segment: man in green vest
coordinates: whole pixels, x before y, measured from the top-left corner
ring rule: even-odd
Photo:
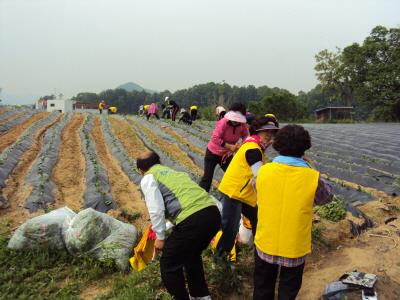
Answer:
[[[137,166],[143,176],[141,186],[151,221],[153,230],[156,234],[155,248],[157,252],[162,251],[160,262],[161,278],[168,292],[177,300],[201,299],[205,300],[211,299],[205,279],[201,254],[207,247],[220,228],[221,219],[219,211],[210,195],[194,182],[189,175],[183,172],[178,172],[168,167],[161,165],[159,155],[153,151],[148,151],[137,159]],[[166,238],[166,218],[175,225],[170,235]],[[185,279],[183,271],[185,270],[189,292],[186,289]]]

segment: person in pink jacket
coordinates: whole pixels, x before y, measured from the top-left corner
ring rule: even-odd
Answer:
[[[222,119],[217,122],[207,147],[204,162],[204,174],[199,185],[208,192],[210,189],[216,165],[219,164],[222,170],[226,170],[235,152],[240,146],[238,143],[240,139],[244,140],[249,134],[246,124],[246,120],[245,116],[246,112],[246,108],[244,104],[238,103],[234,103]]]
[[[146,116],[148,121],[149,119],[152,115],[156,117],[158,120],[159,118],[158,113],[158,109],[157,104],[153,102],[154,103],[151,103]]]

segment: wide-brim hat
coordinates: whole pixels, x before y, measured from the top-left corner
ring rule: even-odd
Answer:
[[[242,123],[246,123],[246,118],[240,112],[234,111],[230,111],[226,113],[224,117],[225,118],[231,121],[236,122]]]
[[[268,123],[264,125],[260,128],[255,131],[257,132],[271,130],[279,130],[279,126],[278,128],[274,123],[275,122],[268,122]]]

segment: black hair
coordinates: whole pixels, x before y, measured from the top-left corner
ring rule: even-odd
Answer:
[[[265,116],[258,119],[252,121],[249,128],[250,135],[252,135],[256,134],[258,129],[262,128],[263,126],[269,124],[267,123],[271,122],[277,127],[279,127],[279,123],[277,122],[275,118],[271,117],[265,117]]]
[[[160,158],[158,154],[156,152],[152,151],[151,152],[151,153],[148,157],[144,158],[138,158],[137,161],[137,168],[142,171],[144,172],[148,171],[151,167],[157,164],[160,164]]]
[[[274,138],[273,147],[280,155],[299,157],[301,157],[304,155],[305,151],[311,148],[311,139],[309,133],[303,126],[297,125],[286,125],[278,131]]]
[[[231,111],[237,111],[241,113],[245,116],[246,114],[246,106],[242,103],[233,103],[229,109]]]

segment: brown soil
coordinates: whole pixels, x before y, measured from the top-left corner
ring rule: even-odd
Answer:
[[[106,276],[106,277],[100,280],[93,282],[84,289],[80,294],[80,298],[86,300],[97,299],[103,295],[107,294],[111,289],[113,285],[112,279],[114,279],[110,276]]]
[[[8,131],[5,134],[1,135],[0,144],[0,153],[4,151],[4,149],[11,145],[12,144],[22,135],[24,131],[34,123],[47,116],[49,113],[45,112],[41,112],[32,116],[32,117],[25,121],[21,124],[12,128]]]
[[[42,147],[44,134],[47,130],[61,119],[63,115],[60,116],[37,131],[34,138],[34,142],[30,148],[24,153],[16,167],[6,181],[6,186],[2,191],[4,196],[9,202],[10,206],[0,211],[0,215],[1,219],[7,219],[12,220],[14,225],[21,225],[25,220],[34,216],[42,214],[44,212],[39,210],[35,214],[31,214],[24,207],[25,202],[30,193],[32,188],[25,185],[25,178],[29,172],[39,152]]]
[[[174,130],[170,127],[165,126],[161,126],[162,130],[173,137],[181,144],[187,145],[193,152],[195,152],[200,155],[204,156],[205,154],[205,153],[204,149],[203,149],[191,144],[191,142],[184,137],[179,134]]]
[[[110,121],[112,126],[112,130],[117,137],[121,142],[127,151],[130,157],[134,158],[136,160],[143,152],[147,150],[147,149],[139,138],[136,134],[132,127],[128,124],[126,120],[122,120],[118,118],[112,117],[111,116]]]
[[[400,224],[399,219],[387,224],[383,222],[390,216],[395,216],[400,219],[400,214],[397,208],[391,208],[379,201],[372,201],[359,208],[375,221],[376,226],[355,238],[349,238],[348,232],[349,228],[346,220],[341,222],[342,227],[326,225],[323,231],[326,239],[333,250],[328,250],[312,254],[306,263],[306,269],[303,278],[303,284],[298,299],[319,299],[325,286],[329,283],[338,279],[343,273],[355,270],[362,272],[375,273],[378,277],[378,281],[376,287],[379,299],[400,299],[400,262],[399,258],[400,232]],[[346,238],[338,239],[333,239],[328,236],[332,234],[332,231],[336,231],[334,235],[341,231]],[[400,199],[393,199],[392,203],[395,202],[398,206]],[[360,295],[353,299],[360,299]]]
[[[168,141],[161,139],[153,132],[149,129],[145,127],[135,120],[131,119],[128,121],[132,122],[149,137],[152,141],[154,143],[160,147],[160,149],[166,152],[171,156],[172,156],[174,160],[178,161],[184,165],[189,168],[196,174],[199,176],[203,176],[203,170],[193,162],[193,161],[185,152],[181,150],[177,144],[173,143],[169,143]],[[218,186],[218,181],[213,180],[213,185],[216,189]]]
[[[101,128],[101,123],[99,117],[96,117],[94,121],[94,125],[91,133],[96,145],[97,153],[108,174],[112,197],[116,202],[120,210],[126,210],[128,213],[133,214],[139,211],[140,216],[134,223],[139,229],[143,229],[148,223],[149,218],[144,200],[142,198],[138,186],[131,182],[120,166],[117,160],[112,155],[105,142]]]
[[[78,212],[83,206],[83,195],[85,188],[85,159],[81,149],[81,143],[79,133],[80,128],[85,119],[84,114],[73,114],[71,120],[65,127],[61,135],[61,141],[58,160],[53,172],[53,180],[57,187],[55,193],[56,206],[66,206]]]

